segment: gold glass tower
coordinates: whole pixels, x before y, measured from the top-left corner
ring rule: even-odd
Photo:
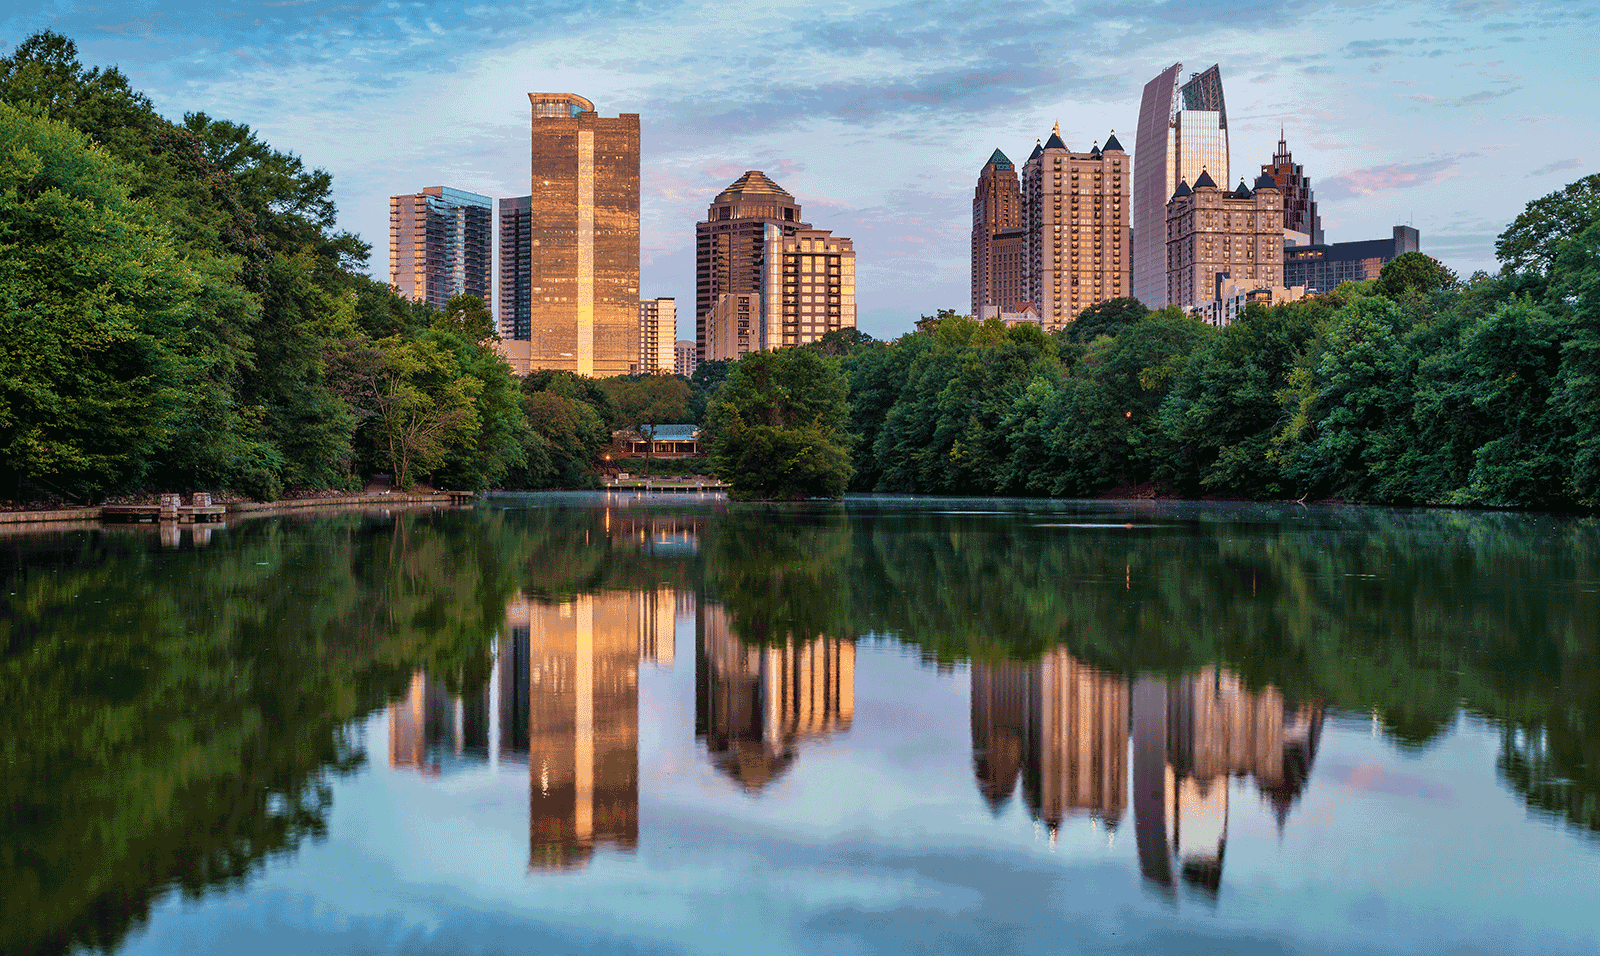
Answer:
[[[624,114],[609,119],[598,116],[591,101],[573,94],[529,93],[532,109],[530,227],[530,342],[525,368],[561,369],[590,377],[639,372],[639,114]]]

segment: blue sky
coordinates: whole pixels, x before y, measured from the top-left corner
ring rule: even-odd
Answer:
[[[856,240],[861,327],[891,337],[940,307],[967,309],[970,202],[977,171],[996,146],[1020,161],[1057,121],[1069,146],[1083,149],[1112,130],[1132,149],[1141,86],[1173,61],[1192,71],[1220,63],[1228,102],[1234,175],[1269,161],[1281,127],[1312,181],[1330,241],[1384,238],[1397,221],[1416,224],[1426,250],[1463,274],[1494,267],[1493,238],[1532,199],[1597,170],[1600,110],[1591,92],[1600,5],[1568,2],[1320,2],[1313,0],[1037,3],[857,0],[843,3],[539,2],[519,4],[345,0],[100,0],[48,0],[0,13],[0,42],[7,48],[46,27],[74,38],[86,65],[116,64],[171,118],[195,110],[252,125],[270,143],[334,174],[342,225],[374,243],[373,272],[387,273],[387,196],[442,184],[500,197],[527,193],[528,90],[581,93],[605,115],[642,114],[642,295],[676,296],[687,314],[693,301],[693,226],[715,193],[746,169],[761,168],[800,199],[806,220]]]

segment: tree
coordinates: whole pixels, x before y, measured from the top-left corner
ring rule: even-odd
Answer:
[[[1123,329],[1136,323],[1146,317],[1151,312],[1141,301],[1130,297],[1119,297],[1099,303],[1084,310],[1065,328],[1064,332],[1071,342],[1088,342],[1100,335],[1115,335]]]
[[[1579,236],[1600,219],[1600,172],[1585,177],[1557,191],[1528,203],[1525,208],[1497,238],[1495,251],[1504,272],[1525,271],[1545,273],[1553,266],[1561,241]]]
[[[205,274],[184,261],[141,206],[129,198],[124,181],[130,172],[68,126],[0,103],[0,342],[0,469],[13,485],[25,476],[81,496],[96,496],[140,479],[156,466],[156,456],[186,413],[196,375],[181,346],[187,329],[203,313]]]
[[[739,498],[794,499],[813,497],[837,497],[845,491],[851,474],[846,428],[849,412],[845,379],[837,361],[807,347],[749,353],[732,366],[725,384],[713,396],[702,431],[718,475],[732,485],[731,493]]]
[[[600,385],[611,397],[617,409],[616,425],[634,431],[646,442],[645,474],[649,474],[653,451],[656,426],[666,424],[681,424],[688,413],[691,397],[691,387],[685,379],[661,375],[620,376],[602,380]]]
[[[1454,272],[1441,264],[1438,260],[1419,252],[1406,252],[1385,264],[1373,288],[1373,292],[1396,301],[1408,296],[1425,296],[1436,291],[1454,288],[1460,283]]]
[[[831,329],[816,341],[815,346],[825,355],[833,357],[844,357],[882,344],[872,336],[854,327]]]
[[[449,300],[444,311],[436,314],[431,324],[433,328],[463,337],[467,340],[481,345],[499,339],[494,316],[476,295],[458,294]]]

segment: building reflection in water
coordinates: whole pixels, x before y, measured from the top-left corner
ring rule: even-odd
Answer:
[[[1211,667],[1176,681],[1147,676],[1131,681],[1080,663],[1059,647],[1032,663],[972,664],[971,708],[974,768],[980,793],[996,813],[1011,797],[1020,776],[1025,805],[1054,834],[1065,817],[1086,814],[1114,831],[1128,805],[1130,738],[1132,754],[1132,797],[1138,854],[1144,879],[1170,893],[1180,882],[1214,896],[1220,886],[1230,801],[1238,778],[1252,777],[1259,795],[1269,803],[1280,827],[1306,785],[1320,736],[1323,715],[1320,705],[1288,703],[1274,687],[1250,692],[1233,673]]]
[[[1020,776],[1023,782],[1023,799],[1032,816],[1048,825],[1052,836],[1067,816],[1090,815],[1114,831],[1127,807],[1127,746],[1129,718],[1127,681],[1081,663],[1059,648],[1031,664],[1005,663],[992,665],[973,662],[971,703],[974,767],[981,793],[996,814],[1010,797]]]
[[[463,765],[525,766],[529,777],[529,870],[570,869],[585,866],[599,848],[631,852],[638,842],[638,670],[641,660],[670,668],[675,655],[675,616],[681,604],[672,588],[647,591],[612,591],[550,604],[518,595],[507,607],[505,626],[493,644],[488,686],[468,699],[450,696],[443,683],[418,671],[407,695],[389,705],[390,766],[439,776]]]
[[[703,740],[713,765],[750,794],[757,794],[794,764],[800,742],[846,732],[853,721],[855,644],[847,638],[788,639],[782,645],[752,646],[745,644],[730,630],[727,613],[720,605],[700,605],[697,620],[696,691],[696,736]]]

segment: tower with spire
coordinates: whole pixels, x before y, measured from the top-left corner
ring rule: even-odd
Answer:
[[[1280,127],[1280,138],[1271,164],[1263,164],[1261,170],[1263,174],[1271,176],[1282,193],[1284,208],[1284,230],[1301,233],[1306,237],[1299,244],[1321,245],[1325,241],[1319,213],[1309,179],[1305,174],[1303,166],[1293,162],[1292,155],[1286,144],[1284,132]]]
[[[1046,141],[1036,147],[1023,171],[1023,225],[1026,235],[1027,292],[1046,331],[1063,328],[1083,310],[1111,299],[1131,295],[1131,267],[1128,227],[1131,162],[1113,130],[1102,147],[1098,142],[1087,152],[1074,152],[1066,146],[1057,123]]]
[[[987,307],[1000,311],[1021,311],[1015,306],[1025,298],[1024,265],[1025,244],[1020,226],[1022,201],[1017,173],[1011,160],[997,147],[980,171],[972,206],[971,263],[971,315],[981,317]]]

